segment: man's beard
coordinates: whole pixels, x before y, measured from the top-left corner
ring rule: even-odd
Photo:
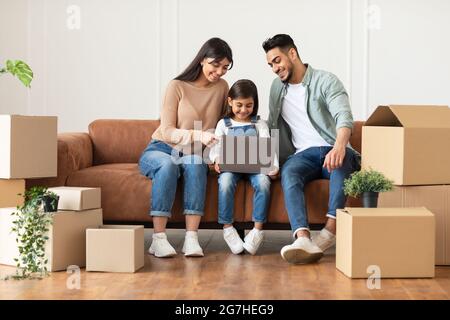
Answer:
[[[285,84],[289,82],[289,81],[292,77],[292,68],[288,68],[287,71],[287,76],[285,80],[283,80],[281,81]]]
[[[288,75],[285,80],[283,80],[281,81],[285,84],[288,83],[292,75],[291,72],[288,72]]]

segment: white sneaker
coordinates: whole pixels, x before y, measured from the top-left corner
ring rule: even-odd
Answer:
[[[245,236],[244,241],[243,248],[249,253],[253,255],[255,255],[256,252],[260,246],[263,240],[264,235],[264,231],[254,228]]]
[[[157,257],[171,257],[177,254],[175,250],[170,244],[167,239],[167,235],[163,232],[159,232],[161,233],[154,233],[152,237],[153,240],[151,245],[149,249],[149,253],[156,256]]]
[[[185,240],[183,245],[182,252],[188,257],[203,257],[204,255],[203,251],[199,244],[198,239],[198,233],[194,231],[186,231],[186,233]]]
[[[336,236],[325,228],[324,228],[318,233],[313,235],[312,238],[313,242],[323,251],[325,251],[330,248],[336,244]]]
[[[233,254],[238,254],[242,253],[244,249],[243,245],[244,243],[240,237],[237,231],[234,227],[227,227],[229,228],[224,228],[223,231],[224,239],[231,250]]]
[[[323,255],[323,251],[309,238],[305,237],[300,237],[295,240],[293,244],[284,246],[281,251],[281,255],[284,260],[290,263],[299,264],[303,264],[312,263],[316,262],[321,259]]]

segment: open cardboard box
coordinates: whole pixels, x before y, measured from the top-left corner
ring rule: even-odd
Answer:
[[[450,146],[450,109],[446,106],[401,106],[391,105],[389,106],[379,106],[365,123],[362,129],[362,169],[372,168],[383,173],[397,185],[450,184]]]

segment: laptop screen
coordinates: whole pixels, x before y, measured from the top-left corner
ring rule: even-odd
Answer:
[[[221,137],[222,140],[219,161],[218,161],[221,171],[248,173],[261,173],[266,174],[272,169],[275,151],[275,144],[272,138],[263,138],[255,136],[228,136],[226,135]]]

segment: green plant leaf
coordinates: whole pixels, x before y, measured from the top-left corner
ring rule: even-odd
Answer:
[[[19,252],[19,257],[17,260],[17,266],[21,272],[16,279],[34,278],[38,279],[47,274],[44,268],[46,264],[45,253],[45,244],[48,238],[45,233],[52,221],[51,216],[43,213],[40,205],[43,195],[47,192],[47,188],[43,187],[34,187],[24,192],[24,204],[16,211],[17,220],[16,226],[12,229],[16,234],[16,242],[21,244],[18,246]],[[35,274],[40,272],[40,277]]]
[[[349,178],[344,180],[344,193],[351,196],[356,197],[365,192],[382,192],[391,191],[393,188],[393,181],[388,179],[381,173],[372,169],[367,170],[363,170],[352,173]]]
[[[26,87],[30,87],[30,84],[33,78],[33,73],[30,67],[24,62],[20,60],[7,60],[6,63],[6,71],[17,77]]]

